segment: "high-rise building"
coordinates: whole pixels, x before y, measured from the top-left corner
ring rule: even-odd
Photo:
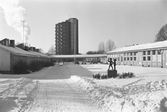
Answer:
[[[60,23],[56,24],[55,31],[56,35],[55,33],[55,54],[58,55],[65,55],[74,54],[78,54],[78,20],[75,18],[70,18],[70,19]]]

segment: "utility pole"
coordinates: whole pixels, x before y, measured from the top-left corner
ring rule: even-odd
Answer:
[[[24,25],[25,21],[24,20],[20,21],[23,23],[23,46],[24,44]]]
[[[76,62],[75,51],[75,35],[74,38],[74,65]]]

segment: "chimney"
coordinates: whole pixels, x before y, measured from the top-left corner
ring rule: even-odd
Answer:
[[[1,40],[1,44],[5,46],[9,46],[9,39],[5,38],[6,39]]]
[[[33,51],[33,47],[30,47],[30,50]]]
[[[36,52],[40,52],[40,50],[38,49],[36,49]]]
[[[24,48],[24,50],[29,51],[29,47],[25,45]]]
[[[18,47],[24,50],[24,44],[22,43],[16,46],[17,47]]]
[[[15,47],[15,40],[10,40],[10,45],[11,47]]]
[[[33,51],[37,50],[36,49],[36,47],[33,47]]]

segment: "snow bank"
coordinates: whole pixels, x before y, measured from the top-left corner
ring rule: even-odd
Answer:
[[[164,101],[164,103],[162,103],[162,99],[163,99],[167,98],[167,84],[165,80],[157,81],[152,81],[144,83],[140,83],[143,81],[144,82],[142,78],[128,84],[121,86],[103,86],[98,84],[98,80],[97,82],[96,79],[86,77],[72,76],[71,75],[71,80],[72,78],[74,84],[87,93],[94,103],[101,107],[106,111],[104,112],[167,112],[167,105],[166,107],[167,100]],[[119,79],[118,79],[116,80],[121,80]]]

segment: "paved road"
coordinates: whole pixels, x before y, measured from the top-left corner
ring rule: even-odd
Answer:
[[[73,75],[87,76],[92,77],[92,73],[80,66],[76,65],[66,65],[60,66],[56,65],[53,67],[47,68],[35,73],[27,75],[0,75],[1,79],[0,80],[0,112],[54,112],[103,112],[96,106],[97,105],[92,103],[88,96],[86,96],[85,92],[77,87],[78,86],[73,85],[73,81],[69,78]],[[25,77],[23,78],[18,78],[20,77]],[[11,78],[13,79],[9,79],[9,77]]]

